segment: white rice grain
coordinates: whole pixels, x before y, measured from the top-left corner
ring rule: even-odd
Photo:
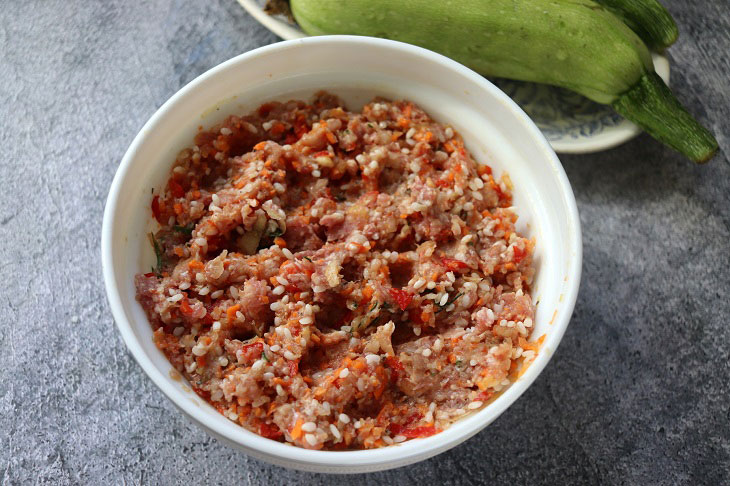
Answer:
[[[318,441],[315,435],[310,433],[306,433],[308,434],[305,434],[305,440],[308,441],[306,442],[312,446],[316,445]]]

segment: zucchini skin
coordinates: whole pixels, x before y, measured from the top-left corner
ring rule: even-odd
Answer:
[[[609,104],[637,83],[644,73],[653,70],[650,53],[639,37],[617,17],[606,9],[591,0],[464,0],[456,1],[406,0],[290,0],[292,13],[303,30],[310,35],[349,34],[388,38],[413,44],[442,53],[484,75],[550,84],[570,89],[600,103]]]
[[[706,162],[717,152],[717,140],[685,110],[654,70],[649,50],[636,33],[611,11],[590,0],[289,0],[293,16],[308,35],[346,34],[388,38],[420,46],[446,55],[484,75],[555,85],[572,90],[602,104],[611,104],[617,112],[637,124],[655,138],[698,163]]]
[[[649,49],[661,52],[673,44],[677,39],[679,35],[677,24],[667,9],[656,0],[596,0],[596,2],[604,6],[622,19],[624,23],[632,29],[642,39]]]

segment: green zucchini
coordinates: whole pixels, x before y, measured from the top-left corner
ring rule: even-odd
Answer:
[[[406,0],[290,0],[291,8],[294,17],[303,30],[309,35],[350,34],[388,38],[421,46],[439,52],[468,66],[483,75],[549,84],[570,89],[600,103],[614,105],[622,115],[638,124],[653,136],[698,162],[707,160],[717,151],[717,144],[712,135],[684,111],[659,77],[647,76],[654,72],[650,53],[640,38],[614,14],[591,0],[465,0],[458,1]],[[663,115],[681,110],[683,123],[679,127],[668,126],[671,119],[654,116],[645,110],[659,110]],[[647,103],[636,103],[638,94],[656,97]],[[652,84],[654,89],[635,89]]]
[[[631,28],[642,39],[649,49],[661,52],[673,44],[677,39],[679,34],[677,25],[668,10],[656,0],[595,0],[621,18],[625,24]]]

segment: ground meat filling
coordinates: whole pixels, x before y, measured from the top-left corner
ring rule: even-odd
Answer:
[[[320,92],[312,102],[266,103],[249,116],[232,116],[211,130],[198,132],[192,148],[181,151],[165,188],[152,201],[152,212],[161,228],[150,238],[158,258],[152,272],[136,276],[137,297],[153,326],[155,343],[200,396],[231,420],[260,435],[310,449],[374,448],[435,434],[461,416],[482,406],[534,358],[538,344],[529,341],[535,310],[528,291],[533,277],[532,256],[534,243],[516,233],[509,178],[495,179],[489,166],[476,164],[453,129],[437,123],[411,102],[376,99],[357,113],[347,111],[336,97]]]

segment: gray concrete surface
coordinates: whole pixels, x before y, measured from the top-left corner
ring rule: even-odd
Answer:
[[[717,135],[723,151],[707,166],[697,167],[645,136],[604,154],[562,157],[580,206],[585,248],[583,282],[574,317],[558,353],[533,387],[491,426],[461,446],[423,463],[389,472],[345,478],[288,471],[253,460],[222,445],[186,421],[150,382],[124,347],[108,310],[100,270],[100,225],[107,191],[124,151],[147,118],[176,90],[209,68],[237,54],[278,40],[243,12],[234,0],[82,1],[0,1],[0,266],[4,282],[0,291],[0,484],[338,484],[346,480],[350,484],[727,484],[730,479],[730,165],[728,158],[730,123],[730,14],[726,0],[689,2],[666,0],[681,26],[681,40],[671,51],[674,90]]]

